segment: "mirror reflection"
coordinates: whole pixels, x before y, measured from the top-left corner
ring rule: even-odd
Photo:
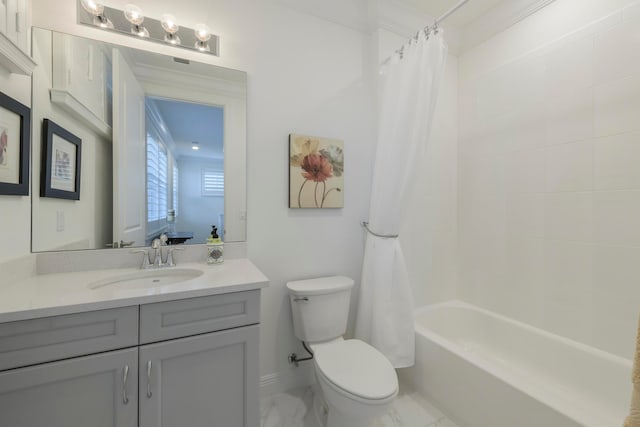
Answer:
[[[244,241],[246,234],[246,177],[245,158],[246,136],[246,73],[41,29],[33,29],[33,56],[38,64],[33,76],[33,106],[32,251],[68,250],[128,246],[144,246],[161,233],[167,233],[172,244],[191,244],[204,243],[213,225],[222,230],[225,241]],[[49,119],[82,140],[82,158],[80,174],[80,201],[73,201],[39,196],[42,129],[43,119]]]

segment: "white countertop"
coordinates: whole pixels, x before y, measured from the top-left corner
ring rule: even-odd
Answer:
[[[230,259],[219,265],[209,265],[201,263],[182,263],[173,268],[201,270],[203,274],[195,278],[170,285],[131,289],[127,289],[126,283],[117,284],[91,289],[90,285],[97,281],[107,280],[111,277],[119,277],[140,272],[140,268],[114,269],[92,271],[57,273],[36,275],[0,288],[0,323],[21,320],[134,305],[258,289],[268,286],[268,279],[249,259]]]

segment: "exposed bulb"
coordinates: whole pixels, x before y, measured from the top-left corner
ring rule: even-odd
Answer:
[[[174,16],[170,14],[164,14],[161,18],[161,23],[162,27],[165,31],[166,32],[173,35],[174,34],[179,30],[179,27]]]
[[[127,4],[124,8],[124,13],[125,17],[129,22],[135,26],[138,26],[144,22],[144,16],[142,10],[137,6],[133,4]]]
[[[196,39],[204,43],[208,41],[211,37],[211,33],[210,29],[207,25],[203,24],[199,24],[195,26],[194,31]]]
[[[81,4],[82,6],[86,11],[94,16],[99,16],[103,14],[104,9],[104,5],[100,4],[93,0],[81,0]]]

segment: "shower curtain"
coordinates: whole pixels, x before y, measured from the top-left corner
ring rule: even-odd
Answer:
[[[415,174],[428,141],[447,50],[442,37],[442,30],[436,30],[427,34],[421,30],[418,40],[404,46],[382,70],[382,91],[380,99],[378,138],[374,169],[368,226],[372,233],[367,233],[355,330],[356,337],[369,343],[382,352],[396,368],[412,366],[414,362],[414,341],[413,298],[400,243],[398,237],[379,237],[373,233],[388,236],[398,235],[402,213],[407,207],[407,189]]]

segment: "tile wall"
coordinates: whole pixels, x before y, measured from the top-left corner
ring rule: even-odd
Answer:
[[[462,299],[627,358],[632,354],[640,303],[640,7],[637,3],[516,58],[512,58],[459,84],[459,213],[460,277],[458,293]]]

